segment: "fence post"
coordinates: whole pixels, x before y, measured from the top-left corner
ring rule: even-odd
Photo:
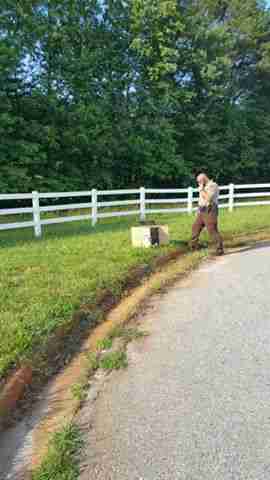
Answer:
[[[193,187],[189,187],[188,190],[188,214],[191,215],[193,211]]]
[[[140,221],[145,221],[146,216],[145,199],[146,195],[146,191],[144,187],[141,187],[140,190]]]
[[[92,197],[92,224],[93,228],[97,223],[98,219],[98,193],[96,189],[92,189],[91,195]]]
[[[40,215],[39,198],[39,194],[37,191],[33,191],[32,194],[33,217],[34,226],[34,230],[35,236],[37,238],[41,238],[42,234],[41,224],[40,219]]]
[[[234,207],[234,184],[231,183],[229,186],[229,212],[232,212]]]

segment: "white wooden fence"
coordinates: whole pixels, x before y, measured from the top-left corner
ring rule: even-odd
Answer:
[[[138,215],[143,222],[148,214],[173,213],[181,213],[186,212],[190,214],[197,208],[198,196],[198,189],[191,187],[184,189],[146,189],[142,186],[141,189],[101,191],[94,190],[90,191],[45,193],[34,192],[26,194],[0,194],[0,216],[6,216],[24,214],[31,214],[33,218],[29,221],[24,221],[8,223],[0,223],[0,230],[4,230],[33,227],[36,238],[42,237],[42,226],[67,222],[86,220],[91,221],[94,227],[99,219],[134,215]],[[268,184],[248,184],[236,185],[232,184],[220,187],[220,208],[228,208],[231,213],[235,207],[270,205],[270,183]],[[77,203],[59,204],[40,206],[45,199],[52,199],[59,201],[62,197],[71,200],[77,197],[86,198],[86,203]],[[42,218],[43,214],[49,212],[83,210],[89,211],[83,215],[64,216],[53,218]],[[20,208],[1,208],[1,201],[13,201],[18,201],[22,200],[31,202],[31,206]],[[104,201],[103,197],[117,197],[119,196],[135,196],[136,199]],[[133,206],[132,210],[108,211],[103,212],[105,208]],[[151,198],[151,196],[166,195],[166,198]],[[170,195],[180,195],[176,198]],[[154,208],[148,207],[154,204]],[[169,205],[174,205],[170,209]]]

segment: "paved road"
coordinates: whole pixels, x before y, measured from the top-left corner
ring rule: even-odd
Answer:
[[[113,374],[101,393],[95,405],[94,421],[87,438],[87,463],[80,480],[261,480],[270,479],[270,247],[263,247],[258,249],[226,256],[214,262],[205,264],[188,279],[179,283],[161,298],[154,298],[143,322],[152,335],[142,341],[131,344],[129,350],[130,365],[128,370]],[[87,415],[87,404],[82,415]]]

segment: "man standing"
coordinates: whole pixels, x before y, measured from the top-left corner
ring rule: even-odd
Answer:
[[[216,183],[208,178],[206,174],[202,173],[197,176],[197,181],[199,188],[199,204],[197,217],[192,227],[192,240],[191,245],[193,250],[197,250],[200,233],[205,226],[216,247],[216,254],[221,256],[224,252],[223,247],[223,241],[218,229],[218,206],[219,188]]]

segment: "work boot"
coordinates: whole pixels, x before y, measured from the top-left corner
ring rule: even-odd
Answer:
[[[199,251],[204,249],[207,248],[207,245],[197,242],[195,242],[195,243],[191,241],[190,243],[189,241],[189,247],[191,251],[196,252],[194,251]]]
[[[201,245],[190,245],[190,249],[193,253],[194,252],[198,251],[202,249]]]

